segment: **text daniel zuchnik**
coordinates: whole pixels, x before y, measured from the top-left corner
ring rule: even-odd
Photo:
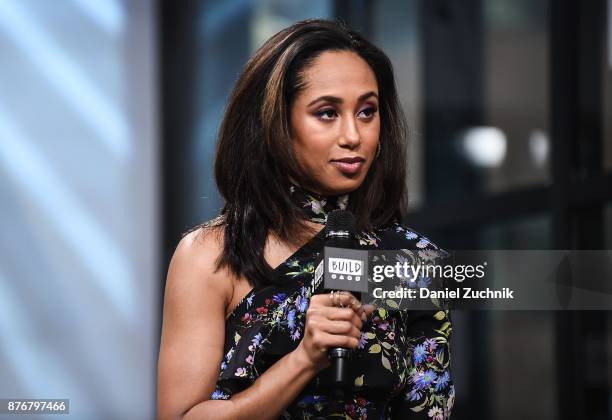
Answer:
[[[514,299],[514,290],[504,286],[501,290],[493,290],[489,288],[481,290],[475,290],[469,287],[459,287],[454,289],[434,290],[430,290],[426,288],[412,288],[404,287],[397,290],[387,291],[380,288],[373,288],[373,296],[376,298],[405,299],[426,298],[449,299]]]

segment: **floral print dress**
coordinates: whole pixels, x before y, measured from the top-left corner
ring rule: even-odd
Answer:
[[[353,383],[353,398],[339,407],[328,396],[325,371],[320,372],[281,415],[282,419],[445,419],[450,417],[455,395],[451,374],[449,341],[452,329],[449,310],[443,306],[430,310],[391,310],[378,307],[363,325],[361,339],[351,362],[350,377]],[[281,285],[267,286],[251,290],[241,301],[226,321],[225,355],[221,363],[219,376],[211,399],[228,399],[234,394],[247,388],[274,363],[297,347],[302,337],[315,269],[323,255],[324,233],[324,229],[274,270],[272,274],[288,281]],[[425,237],[398,223],[387,227],[357,234],[362,249],[400,249],[426,253],[439,248]],[[291,192],[295,200],[300,203],[309,219],[324,224],[328,213],[337,208],[346,209],[349,194],[325,198],[292,185]],[[323,293],[322,284],[313,293]],[[421,277],[420,282],[429,280]]]

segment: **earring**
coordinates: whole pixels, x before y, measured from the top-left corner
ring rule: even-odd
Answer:
[[[381,146],[380,141],[377,146],[377,150],[375,155],[375,159],[377,159],[379,157],[381,149]]]

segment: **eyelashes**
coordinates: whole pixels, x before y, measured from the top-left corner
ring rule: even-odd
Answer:
[[[375,107],[369,107],[360,112],[369,112],[369,114],[367,118],[373,117],[376,112],[377,112],[377,108]]]
[[[317,111],[315,115],[321,120],[331,120],[336,114],[335,110],[333,109],[324,109],[324,110]]]
[[[315,113],[318,118],[323,121],[330,121],[334,120],[337,115],[336,110],[332,108],[326,108],[328,109],[323,109]],[[368,107],[360,111],[358,115],[364,113],[368,114],[363,119],[371,119],[377,111],[377,107]]]

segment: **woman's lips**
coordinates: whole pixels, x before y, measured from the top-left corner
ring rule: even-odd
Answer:
[[[346,174],[354,174],[358,172],[361,168],[364,162],[363,160],[359,160],[357,161],[352,162],[340,161],[331,161],[332,164],[336,167],[342,172]]]

